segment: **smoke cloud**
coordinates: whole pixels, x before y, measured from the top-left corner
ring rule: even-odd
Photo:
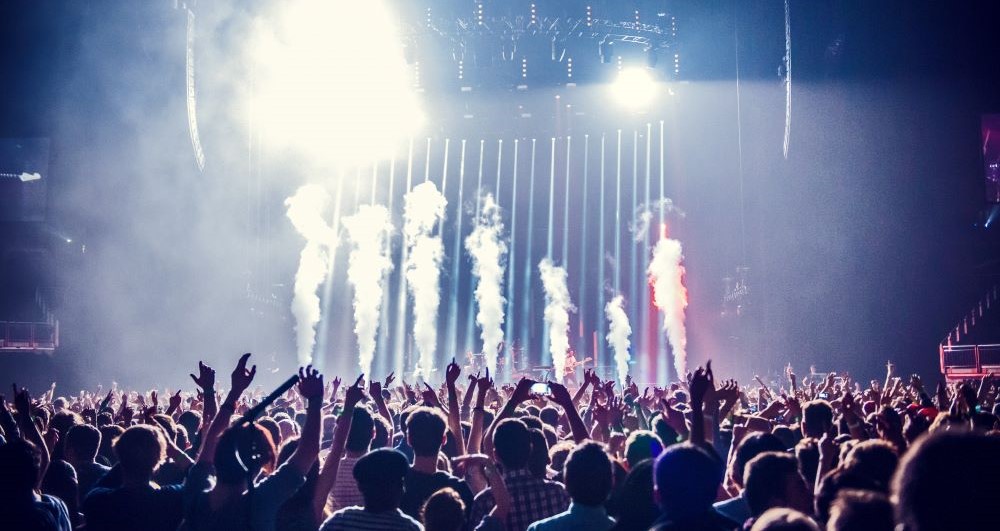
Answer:
[[[634,211],[632,220],[629,224],[629,229],[633,236],[634,242],[640,242],[644,241],[656,212],[662,215],[671,214],[681,218],[686,216],[685,212],[674,205],[672,199],[668,198],[664,198],[639,205]]]
[[[623,308],[624,297],[619,294],[606,304],[605,312],[609,322],[609,331],[606,336],[607,341],[614,351],[614,358],[619,382],[625,382],[629,367],[630,356],[629,349],[631,344],[630,337],[632,330],[628,317]]]
[[[404,228],[405,244],[408,249],[408,258],[404,267],[409,289],[413,298],[414,326],[414,336],[419,359],[415,372],[428,381],[434,369],[438,325],[437,321],[440,298],[439,280],[441,263],[444,252],[440,234],[434,234],[435,229],[444,217],[447,200],[438,190],[433,182],[428,181],[416,186],[404,197]]]
[[[652,259],[647,272],[654,289],[654,302],[663,315],[663,326],[672,350],[675,368],[679,378],[684,378],[687,371],[685,312],[688,303],[687,290],[684,284],[685,267],[682,265],[683,257],[680,241],[664,237],[658,241],[653,251]]]
[[[546,258],[539,263],[539,270],[542,281],[546,299],[544,318],[549,330],[549,349],[553,363],[556,380],[561,381],[564,373],[566,358],[566,354],[569,349],[569,311],[575,311],[575,307],[571,303],[566,280],[567,274],[565,268],[554,265],[550,259]]]
[[[503,228],[499,206],[495,202],[491,194],[487,194],[481,200],[480,214],[473,231],[465,240],[465,247],[473,262],[473,274],[478,278],[475,293],[478,309],[476,317],[487,365],[491,373],[495,373],[497,362],[497,346],[504,340],[503,325],[505,317],[504,312],[505,299],[502,294],[502,285],[504,273],[504,261],[508,246],[499,238]]]
[[[330,200],[329,194],[323,187],[316,185],[306,185],[299,188],[295,195],[286,199],[285,203],[287,216],[295,228],[305,239],[306,243],[300,254],[299,266],[295,276],[291,309],[295,322],[298,365],[307,365],[312,363],[316,332],[316,326],[321,316],[320,300],[317,294],[318,287],[323,283],[329,270],[330,256],[338,244],[338,236],[323,217],[323,212]]]
[[[392,268],[392,263],[387,251],[386,241],[393,229],[387,209],[381,205],[361,205],[356,213],[343,221],[352,245],[349,258],[348,279],[354,290],[354,304],[355,332],[358,341],[360,371],[370,376],[376,343],[376,338],[383,295],[383,285],[386,275]]]

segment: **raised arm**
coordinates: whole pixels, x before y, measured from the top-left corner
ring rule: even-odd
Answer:
[[[344,408],[337,422],[331,447],[318,477],[313,499],[313,510],[316,521],[321,520],[324,508],[330,492],[334,485],[352,422],[353,414],[356,404],[365,397],[361,384],[365,375],[361,374],[354,384],[346,389]]]
[[[17,411],[15,418],[22,438],[36,445],[39,449],[41,460],[36,488],[40,488],[42,479],[45,475],[50,462],[50,451],[32,417],[31,410],[31,401],[29,392],[24,388],[18,389],[15,383],[13,387],[15,395],[14,404]]]
[[[322,419],[322,406],[324,390],[323,376],[311,366],[299,369],[299,376],[298,391],[306,403],[306,418],[298,444],[288,461],[289,465],[302,475],[306,475],[317,458],[320,444],[320,435]]]
[[[576,408],[572,398],[565,386],[555,382],[548,382],[551,394],[550,398],[553,402],[562,407],[567,418],[575,442],[579,443],[589,438],[590,434],[585,425]]]
[[[461,372],[460,368],[453,357],[452,362],[446,367],[446,383],[448,399],[448,413],[447,415],[448,425],[456,444],[456,449],[457,455],[464,455],[466,451],[463,432],[462,432],[460,412],[456,384]]]
[[[196,462],[200,464],[213,464],[215,451],[219,436],[229,426],[230,418],[234,414],[238,400],[244,391],[248,388],[256,373],[255,364],[250,370],[246,370],[246,364],[251,354],[247,353],[240,358],[231,376],[231,384],[230,389],[206,433],[202,435],[201,445]],[[206,392],[206,399],[208,394],[215,394]]]
[[[204,435],[218,412],[218,407],[215,388],[215,381],[216,373],[213,368],[199,361],[199,374],[197,377],[193,374],[190,375],[195,384],[201,389],[203,396],[202,426],[200,428],[200,433]]]
[[[469,453],[479,453],[483,437],[485,412],[484,407],[486,394],[493,385],[493,381],[489,377],[489,372],[487,368],[486,377],[478,378],[473,386],[477,390],[475,406],[472,413],[472,425],[470,431],[467,449]]]

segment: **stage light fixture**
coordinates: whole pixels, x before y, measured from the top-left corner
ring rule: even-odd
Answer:
[[[620,71],[611,86],[612,93],[621,105],[634,109],[642,107],[651,101],[657,91],[657,83],[654,79],[649,69],[641,67],[627,67]]]

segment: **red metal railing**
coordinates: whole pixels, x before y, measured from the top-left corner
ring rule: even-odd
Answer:
[[[0,351],[53,351],[59,345],[59,326],[58,321],[49,322],[18,322],[0,321]]]

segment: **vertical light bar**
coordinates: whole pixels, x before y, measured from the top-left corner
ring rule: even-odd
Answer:
[[[628,244],[630,248],[629,281],[629,292],[626,298],[628,302],[629,318],[635,320],[638,315],[638,307],[640,297],[638,283],[640,273],[638,269],[639,265],[638,253],[639,245],[634,236]],[[639,133],[637,128],[633,135],[632,183],[631,196],[631,207],[628,224],[635,223],[635,214],[638,208],[639,187],[638,182],[638,155]],[[637,346],[637,342],[633,339],[632,344]]]
[[[458,316],[460,273],[459,266],[461,262],[462,252],[463,213],[466,139],[461,139],[460,156],[458,202],[456,206],[457,220],[452,249],[452,283],[451,298],[449,306],[448,327],[447,336],[450,341],[451,348],[458,354],[459,349],[457,324]]]
[[[649,243],[649,231],[647,226],[647,231],[641,235],[640,250],[642,255],[641,268],[639,275],[640,294],[641,300],[639,305],[640,309],[638,316],[640,334],[634,334],[638,341],[634,342],[638,347],[632,350],[639,355],[639,363],[640,373],[648,379],[650,374],[650,358],[654,350],[649,341],[649,318],[650,312],[649,287],[646,278],[650,258]],[[646,143],[644,199],[644,203],[649,209],[651,186],[651,146],[652,124],[647,122],[646,137]]]
[[[470,295],[468,306],[466,333],[466,351],[473,351],[476,343],[475,334],[475,321],[476,309],[474,296]],[[479,152],[477,190],[475,197],[475,217],[473,221],[474,225],[479,222],[481,210],[483,163],[485,144],[485,140],[481,138]],[[476,280],[474,276],[470,274],[470,294],[474,294]]]
[[[391,367],[390,370],[395,371],[400,368],[395,366],[395,360],[388,360],[389,329],[390,297],[391,289],[383,289],[383,295],[382,308],[376,354],[378,360],[382,360],[383,367]],[[387,195],[388,211],[391,217],[394,212],[395,157],[395,152],[390,156],[389,171],[389,179]],[[391,257],[392,238],[391,237],[385,239],[385,255]],[[391,277],[392,273],[391,271],[386,280],[387,285],[391,288]]]
[[[587,254],[588,244],[588,182],[589,160],[589,135],[584,135],[583,179],[582,186],[581,229],[582,236],[580,241],[579,270],[579,286],[578,298],[580,310],[578,314],[578,350],[582,353],[586,352],[585,347],[586,343],[584,310],[586,306],[587,293],[592,289],[587,286],[587,268],[588,258]],[[596,355],[592,351],[591,356]]]
[[[666,338],[661,325],[661,317],[658,310],[654,315],[657,317],[655,326],[658,349],[658,355],[656,359],[656,366],[657,382],[663,382],[667,381],[669,368],[671,364],[667,357],[667,349]],[[659,201],[661,206],[659,215],[660,225],[657,229],[657,240],[662,234],[662,228],[665,221],[665,210],[663,207],[665,197],[665,169],[664,146],[664,121],[660,119],[659,152]],[[685,375],[678,375],[678,378],[683,378]]]
[[[516,250],[517,194],[518,162],[519,139],[514,138],[514,144],[511,204],[510,208],[511,218],[508,258],[506,294],[505,328],[504,332],[507,359],[513,362],[513,347],[514,337],[513,333],[514,325],[514,275],[516,260],[515,254]]]
[[[550,180],[548,192],[549,199],[547,225],[546,259],[552,260],[553,242],[554,203],[555,195],[555,169],[556,147],[556,138],[552,136],[550,146]],[[551,364],[551,353],[548,348],[550,332],[550,328],[546,319],[543,325],[542,344],[541,348],[542,358],[542,364],[547,365]],[[557,375],[556,380],[560,379]]]
[[[621,292],[621,231],[621,144],[622,132],[620,128],[617,130],[616,167],[616,191],[615,220],[614,249],[615,267],[614,290],[616,294]]]
[[[595,353],[595,367],[604,364],[605,348],[605,343],[603,339],[605,335],[605,285],[606,281],[605,274],[605,207],[606,163],[605,158],[606,136],[602,133],[601,140],[600,173],[599,230],[599,254],[597,258],[599,283],[597,287],[598,297],[598,304],[596,310],[596,324],[597,334],[602,340],[596,343],[599,347]]]
[[[535,192],[535,170],[537,139],[533,138],[531,148],[529,187],[529,203],[527,233],[527,240],[525,250],[525,257],[522,270],[522,304],[521,335],[525,352],[529,353],[534,352],[534,347],[531,343],[532,331],[531,313],[533,294],[531,286],[534,206]]]
[[[408,345],[407,318],[407,284],[404,267],[408,259],[408,252],[405,243],[402,246],[400,262],[396,267],[400,274],[399,289],[397,295],[397,306],[395,340],[395,365],[397,374],[405,374]],[[412,186],[413,166],[413,156],[414,140],[410,137],[408,148],[406,176],[406,181],[403,196],[409,192]]]

